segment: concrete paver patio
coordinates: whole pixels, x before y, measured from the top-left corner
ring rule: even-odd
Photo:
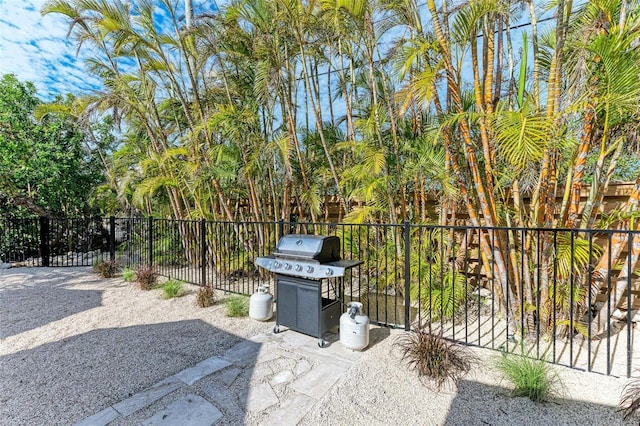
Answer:
[[[142,421],[143,425],[210,425],[224,420],[225,416],[238,419],[247,416],[260,416],[262,424],[295,425],[306,415],[331,387],[338,383],[350,366],[361,357],[363,353],[348,350],[339,343],[335,334],[329,335],[330,346],[318,348],[316,338],[286,330],[277,334],[260,334],[231,348],[221,357],[211,357],[164,380],[79,422],[78,426],[102,426],[116,421],[120,424],[138,424],[140,419],[134,414],[153,405],[156,412]],[[247,376],[251,387],[233,387],[234,382],[243,374]],[[187,395],[172,401],[173,393],[186,393]],[[193,385],[205,381],[207,385],[197,388]],[[171,402],[164,404],[164,399]]]

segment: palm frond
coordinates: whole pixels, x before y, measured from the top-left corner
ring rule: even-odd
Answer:
[[[521,171],[530,163],[540,161],[551,139],[553,124],[545,115],[531,111],[527,107],[518,111],[502,110],[493,115],[491,124],[494,131],[497,144],[501,156],[507,161],[509,165]]]
[[[592,258],[597,258],[603,253],[603,249],[595,243],[583,238],[574,235],[572,239],[572,233],[566,232],[558,232],[555,237],[555,263],[557,270],[558,279],[568,279],[572,272],[578,276],[587,268]]]

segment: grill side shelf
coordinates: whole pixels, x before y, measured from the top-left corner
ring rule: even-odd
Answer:
[[[325,263],[324,265],[339,267],[346,269],[352,268],[359,265],[364,264],[364,261],[360,260],[348,260],[344,259],[346,260],[340,260],[332,262]]]

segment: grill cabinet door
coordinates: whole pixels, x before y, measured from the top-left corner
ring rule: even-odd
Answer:
[[[318,335],[319,328],[320,298],[320,283],[315,281],[299,279],[292,277],[278,275],[277,282],[277,308],[276,312],[278,324],[283,325],[300,332],[314,336]]]
[[[297,293],[298,300],[297,313],[297,325],[300,330],[305,333],[316,336],[319,334],[319,290],[317,286],[313,286],[299,285]]]
[[[279,324],[294,328],[298,327],[296,317],[297,313],[297,286],[294,284],[283,278],[279,278],[277,282],[277,321]]]

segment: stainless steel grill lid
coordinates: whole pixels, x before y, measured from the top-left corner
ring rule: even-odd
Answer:
[[[302,259],[314,260],[321,263],[332,262],[340,260],[340,239],[335,236],[305,235],[296,234],[291,234],[282,237],[278,243],[274,256],[279,257],[288,257]]]
[[[279,241],[275,250],[272,255],[255,258],[256,265],[278,274],[287,275],[316,280],[333,277],[341,277],[345,275],[346,270],[362,263],[361,261],[349,260],[341,260],[340,253],[340,239],[335,236],[308,235],[291,234],[282,237]]]

